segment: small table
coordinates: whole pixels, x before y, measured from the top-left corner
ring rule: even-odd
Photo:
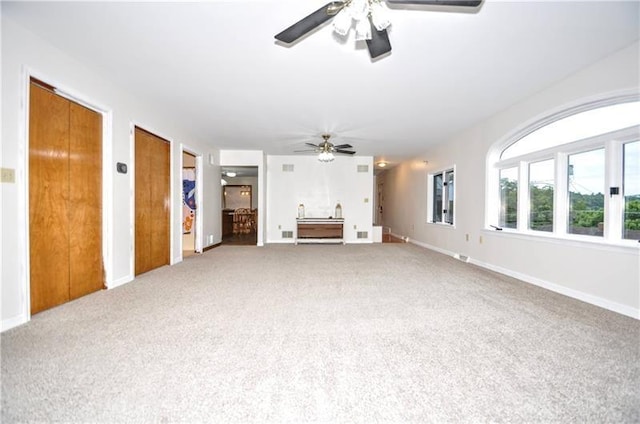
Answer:
[[[343,232],[344,218],[297,218],[297,234],[295,244],[302,243],[340,243],[344,244]]]

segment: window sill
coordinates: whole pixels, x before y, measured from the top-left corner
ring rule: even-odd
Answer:
[[[485,234],[495,235],[502,237],[558,244],[568,246],[587,248],[592,248],[609,251],[615,251],[623,253],[638,255],[640,251],[640,243],[635,240],[623,240],[616,242],[606,241],[600,238],[588,236],[570,235],[562,236],[531,231],[527,232],[517,231],[509,229],[497,230],[490,228],[482,229]]]
[[[436,226],[444,228],[448,228],[455,229],[455,224],[451,224],[439,222],[427,222],[428,225]]]

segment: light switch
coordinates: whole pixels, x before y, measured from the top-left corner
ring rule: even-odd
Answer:
[[[15,171],[14,169],[6,168],[1,168],[1,176],[0,181],[3,183],[15,183]]]
[[[368,203],[369,202],[369,198],[365,198],[364,201],[364,203]]]

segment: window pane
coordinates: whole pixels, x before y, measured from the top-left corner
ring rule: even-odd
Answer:
[[[453,225],[454,203],[454,175],[453,171],[449,171],[445,173],[447,185],[446,188],[447,199],[446,216],[446,222]]]
[[[624,223],[623,238],[628,239],[640,240],[640,141],[624,144],[624,201],[625,205],[624,214]]]
[[[442,222],[443,196],[443,174],[434,175],[434,190],[433,213],[433,222]]]
[[[640,124],[640,102],[628,102],[594,109],[572,115],[554,122],[530,133],[505,149],[501,155],[501,159],[510,158],[579,140],[599,135]]]
[[[518,181],[518,169],[516,167],[500,170],[500,197],[501,201],[500,218],[499,226],[507,228],[517,228],[517,201],[518,195],[517,191]]]
[[[605,160],[605,149],[599,149],[569,156],[568,182],[569,198],[569,213],[568,232],[574,234],[602,236],[604,227],[604,184],[605,174],[604,170]]]
[[[529,164],[529,194],[530,198],[529,225],[529,229],[540,231],[553,231],[554,182],[554,159]]]

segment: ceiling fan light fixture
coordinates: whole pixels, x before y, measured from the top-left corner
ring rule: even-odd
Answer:
[[[381,31],[389,27],[391,24],[389,17],[389,10],[383,2],[377,1],[372,1],[370,5],[370,12],[371,20],[373,24],[378,31]]]
[[[324,151],[319,154],[318,159],[321,162],[326,162],[324,163],[330,162],[334,160],[334,156],[333,153],[326,151]]]
[[[371,22],[367,19],[362,19],[357,22],[356,27],[356,34],[355,39],[358,41],[366,40],[370,40],[372,36],[371,29]]]
[[[351,14],[344,10],[337,14],[333,21],[333,27],[334,31],[341,36],[346,36],[350,29],[352,25],[352,18]]]

